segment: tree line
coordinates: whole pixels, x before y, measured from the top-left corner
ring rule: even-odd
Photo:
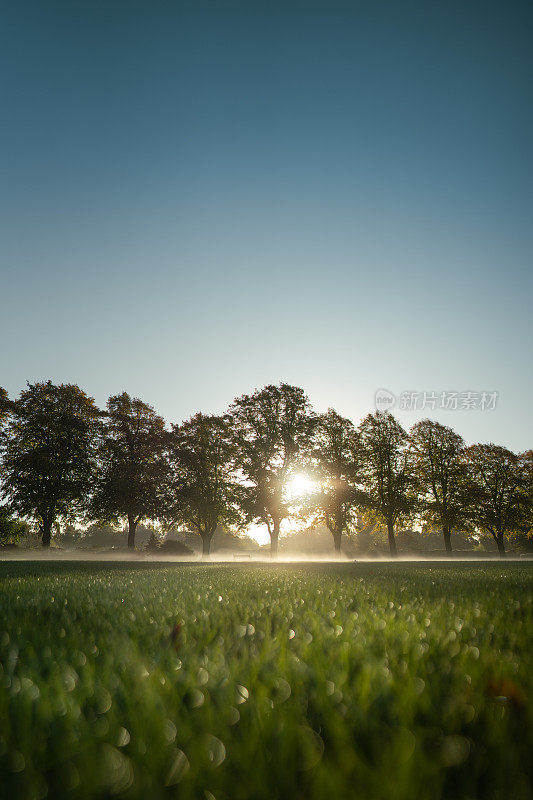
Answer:
[[[128,521],[128,547],[134,548],[137,525],[146,520],[159,521],[164,527],[179,526],[200,534],[206,555],[218,525],[238,531],[257,523],[268,529],[272,555],[276,556],[282,522],[295,518],[325,525],[332,535],[334,550],[340,552],[343,535],[357,530],[361,520],[371,517],[387,528],[390,553],[395,557],[397,526],[408,521],[441,529],[446,553],[452,552],[451,532],[472,529],[492,536],[502,557],[510,533],[531,533],[533,513],[533,450],[518,454],[495,444],[466,445],[460,435],[448,427],[428,419],[419,420],[408,433],[390,412],[369,413],[358,426],[332,409],[316,414],[302,388],[285,384],[271,385],[236,398],[223,415],[197,414],[182,423],[168,426],[150,405],[125,393],[110,397],[104,411],[75,384],[31,383],[12,401],[0,386],[0,492],[5,503],[1,513],[32,521],[38,526],[43,546],[49,546],[55,524],[72,518],[116,524]],[[308,475],[311,488],[299,497],[290,497],[290,481],[298,474]]]

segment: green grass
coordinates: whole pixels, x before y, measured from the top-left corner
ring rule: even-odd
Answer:
[[[0,565],[0,796],[20,799],[121,797],[148,800],[173,797],[212,800],[256,800],[276,798],[393,800],[533,797],[531,785],[533,650],[533,565],[515,563],[290,565],[146,565],[13,562]],[[171,639],[171,631],[182,620],[181,632]]]

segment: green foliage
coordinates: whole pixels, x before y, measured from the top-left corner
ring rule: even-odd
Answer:
[[[4,428],[8,417],[9,409],[9,403],[7,391],[2,387],[0,385],[0,450],[3,444]]]
[[[319,800],[351,797],[404,800],[469,800],[473,798],[531,799],[533,728],[533,651],[533,572],[530,564],[353,564],[315,567],[99,565],[1,563],[0,568],[0,768],[3,796],[26,800],[45,796],[59,800],[104,800],[112,795],[137,800],[216,798],[220,800]]]
[[[246,521],[263,523],[267,526],[271,541],[271,553],[276,555],[281,522],[290,515],[286,494],[288,478],[307,455],[315,422],[309,401],[302,389],[282,383],[278,386],[269,385],[249,395],[243,395],[234,401],[229,412],[232,424],[233,436],[237,451],[237,465],[244,479],[241,491],[241,506]]]
[[[463,458],[464,440],[450,428],[428,419],[415,423],[410,432],[410,440],[415,458],[414,467],[423,520],[427,523],[436,523],[443,531],[447,551],[451,551],[451,529],[464,528],[467,520],[466,510],[468,501],[466,489],[466,471]]]
[[[469,498],[468,513],[475,526],[493,537],[501,554],[505,554],[505,539],[509,534],[519,532],[527,521],[528,509],[523,505],[524,494],[528,494],[530,477],[526,461],[507,449],[493,444],[476,444],[466,448],[465,455],[469,489]]]
[[[52,528],[58,520],[80,510],[90,486],[94,466],[95,442],[99,413],[92,399],[86,396],[77,386],[68,384],[55,385],[49,382],[30,384],[12,405],[7,428],[2,470],[2,493],[16,513],[33,519],[38,523],[44,545],[49,545]]]
[[[171,468],[165,505],[165,515],[170,523],[180,525],[197,533],[202,537],[204,555],[209,553],[211,540],[218,525],[237,525],[241,520],[238,506],[240,489],[235,472],[235,447],[226,417],[198,414],[179,426],[173,426],[168,449]]]
[[[155,413],[152,407],[137,399],[132,399],[126,392],[109,398],[99,451],[99,468],[94,487],[90,513],[94,519],[115,523],[122,518],[127,518],[129,527],[128,545],[134,547],[136,527],[143,519],[159,517],[164,483],[168,473],[168,467],[164,456],[165,452],[166,434],[163,419]]]
[[[31,385],[12,402],[0,386],[0,492],[16,514],[36,521],[46,546],[59,523],[89,520],[128,526],[128,546],[134,547],[137,528],[143,521],[157,521],[167,527],[176,524],[201,535],[205,554],[217,527],[239,532],[250,523],[266,524],[271,540],[271,554],[276,555],[282,522],[302,518],[308,526],[324,524],[333,535],[335,550],[340,550],[342,534],[356,527],[359,532],[385,525],[391,554],[395,556],[397,526],[441,528],[447,552],[451,551],[451,530],[491,536],[504,556],[506,538],[521,547],[533,530],[533,450],[519,455],[496,445],[476,445],[465,449],[462,438],[451,429],[428,419],[415,423],[409,436],[392,414],[378,412],[368,415],[358,427],[332,410],[316,416],[303,390],[290,384],[270,385],[235,399],[225,416],[196,415],[170,432],[151,406],[124,393],[111,397],[104,413],[76,385],[55,385],[50,382]],[[305,474],[316,482],[317,490],[305,489],[295,498],[295,486]]]
[[[533,532],[533,450],[528,450],[520,455],[520,461],[522,476],[519,501],[520,505],[520,519],[518,529],[518,533],[525,538],[532,538]],[[531,547],[533,543],[529,542],[529,546]]]
[[[359,427],[359,431],[364,454],[364,472],[365,504],[377,514],[387,526],[391,555],[396,555],[396,545],[394,537],[394,527],[399,519],[408,517],[414,506],[415,498],[415,484],[412,459],[408,445],[409,441],[407,433],[400,424],[389,412],[377,412],[366,416]]]
[[[341,416],[331,408],[327,413],[317,416],[314,428],[309,465],[310,472],[319,487],[305,501],[302,508],[304,517],[313,516],[313,523],[324,523],[334,538],[335,550],[340,551],[342,534],[347,531],[348,527],[356,522],[358,509],[361,505],[361,486],[363,479],[363,451],[359,433],[351,421]]]
[[[5,506],[0,506],[0,546],[15,544],[29,531],[29,527],[27,523],[13,516],[10,510]]]

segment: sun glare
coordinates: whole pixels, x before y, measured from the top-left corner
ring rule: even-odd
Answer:
[[[307,475],[303,473],[296,473],[288,482],[286,488],[286,493],[289,500],[293,500],[302,495],[308,494],[316,489],[317,484]]]

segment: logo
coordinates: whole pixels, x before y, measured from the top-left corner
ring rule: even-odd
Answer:
[[[378,389],[375,394],[374,402],[377,410],[383,412],[389,410],[394,407],[396,402],[396,398],[394,394],[388,390],[384,389]]]

